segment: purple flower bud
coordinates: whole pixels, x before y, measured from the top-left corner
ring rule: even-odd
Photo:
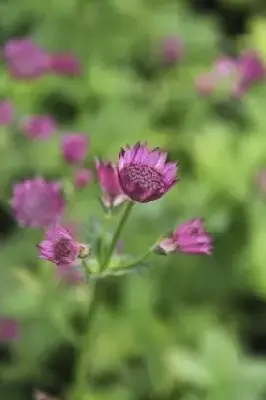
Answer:
[[[76,76],[81,74],[81,67],[79,61],[73,54],[67,53],[60,53],[51,56],[51,71],[57,74],[61,75],[72,76]]]
[[[81,189],[85,187],[90,183],[92,182],[93,178],[93,174],[91,170],[86,168],[83,168],[79,169],[75,172],[74,183],[76,187],[76,188]]]
[[[63,156],[65,160],[68,164],[77,164],[83,161],[84,161],[85,158],[87,154],[89,143],[89,139],[87,135],[83,134],[67,134],[63,136],[62,141],[62,148]]]
[[[178,62],[182,59],[184,52],[184,47],[183,42],[180,38],[172,36],[173,37],[167,37],[163,39],[162,46],[162,55],[163,59],[166,63],[173,64]]]
[[[17,39],[13,39],[7,42],[4,47],[4,57],[9,71],[11,75],[18,79],[31,79],[38,78],[45,74],[49,71],[50,65],[50,58],[49,54],[34,43],[31,39],[27,38],[19,38]]]
[[[239,79],[238,84],[237,91],[239,95],[244,94],[252,85],[265,79],[266,75],[266,71],[265,64],[263,61],[255,51],[250,50],[243,53],[240,57],[238,63],[238,69]]]
[[[119,183],[116,167],[110,162],[106,162],[106,163],[99,159],[96,159],[96,167],[98,175],[99,184],[100,184],[103,194],[101,199],[103,204],[106,208],[110,208],[115,207],[121,204],[129,198],[123,192]]]
[[[204,226],[204,221],[201,219],[194,219],[186,222],[182,224],[169,236],[164,238],[160,241],[155,249],[155,252],[163,254],[166,254],[174,252],[181,252],[191,254],[198,254],[196,255],[204,254],[211,255],[213,247],[212,243],[212,239],[210,235],[205,231]]]
[[[30,139],[44,140],[48,139],[56,132],[57,128],[57,124],[54,118],[48,115],[33,115],[22,119],[20,122],[20,127],[21,131],[27,135]]]
[[[67,266],[72,265],[76,263],[79,255],[80,247],[79,243],[74,239],[70,232],[63,227],[59,225],[55,225],[50,229],[46,232],[45,238],[38,246],[40,253],[40,258],[47,260],[54,263],[58,265],[63,265]]]
[[[47,227],[54,223],[62,214],[64,210],[65,204],[61,191],[61,187],[60,183],[54,181],[50,182],[45,181],[42,177],[30,180],[25,180],[24,182],[16,184],[13,189],[13,196],[11,202],[12,207],[18,222],[22,225],[41,228]]]
[[[20,333],[19,325],[17,321],[13,319],[5,317],[0,317],[0,342],[8,342],[17,340],[19,337],[19,331]]]
[[[0,126],[8,126],[12,124],[14,119],[14,108],[12,103],[8,101],[4,100],[5,101],[0,101]]]
[[[131,200],[143,203],[157,200],[167,193],[178,181],[177,176],[178,169],[176,163],[172,162],[167,162],[167,153],[161,152],[159,148],[151,149],[148,148],[146,143],[142,144],[138,143],[135,146],[120,150],[119,158],[117,168],[120,185],[123,191]]]

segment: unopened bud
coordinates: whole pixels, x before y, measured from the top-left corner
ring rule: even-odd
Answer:
[[[79,252],[78,257],[81,259],[85,259],[91,255],[91,249],[88,245],[82,244],[80,244],[79,247]]]

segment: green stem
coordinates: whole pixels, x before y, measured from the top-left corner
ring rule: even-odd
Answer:
[[[102,267],[102,266],[104,262],[105,253],[106,235],[107,237],[109,223],[111,219],[112,215],[109,210],[108,212],[105,216],[103,227],[103,229],[100,241],[99,257],[100,267],[100,271]]]
[[[115,268],[110,269],[114,271],[116,272],[123,271],[125,271],[129,269],[133,268],[138,265],[142,263],[151,253],[151,252],[150,248],[146,253],[134,260],[130,263],[120,268],[121,267]]]
[[[95,281],[94,283],[93,290],[91,296],[92,299],[89,305],[87,314],[85,332],[82,338],[81,343],[79,358],[77,362],[74,391],[72,396],[72,400],[82,400],[82,395],[86,392],[87,384],[87,370],[88,354],[90,349],[91,341],[91,327],[93,323],[98,306],[99,300],[99,282]],[[102,271],[107,268],[109,264],[119,238],[123,228],[129,216],[131,210],[134,204],[133,202],[129,202],[126,206],[124,212],[121,217],[104,261],[101,263],[100,270]],[[85,260],[81,260],[85,270],[88,272],[89,270],[88,266]]]
[[[109,248],[105,259],[101,267],[101,271],[105,270],[109,265],[112,256],[119,238],[131,211],[134,204],[133,202],[128,202],[126,206],[119,222],[117,228],[113,237]]]
[[[87,377],[88,371],[87,367],[88,361],[88,355],[90,350],[91,344],[91,329],[98,306],[99,290],[99,283],[95,282],[90,290],[90,294],[91,300],[87,312],[86,324],[85,328],[84,333],[81,339],[79,358],[77,361],[77,364],[75,376],[75,385],[71,399],[76,400],[81,400],[86,392],[87,384]]]

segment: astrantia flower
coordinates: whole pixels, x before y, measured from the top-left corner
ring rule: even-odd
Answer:
[[[196,88],[199,93],[205,95],[210,95],[214,93],[226,94],[226,95],[234,93],[238,78],[237,64],[237,60],[227,56],[222,56],[216,60],[210,70],[197,77],[196,82]]]
[[[5,101],[0,101],[0,126],[8,126],[12,124],[13,123],[14,113],[14,108],[12,103],[4,100]]]
[[[50,182],[46,181],[42,178],[38,178],[30,180],[25,180],[24,182],[16,184],[13,189],[13,196],[11,202],[12,207],[18,222],[22,225],[41,228],[43,227],[47,227],[56,221],[60,217],[64,210],[65,203],[61,191],[61,187],[60,183],[53,181]]]
[[[38,390],[35,390],[33,397],[33,400],[59,400],[58,398],[50,395]]]
[[[184,49],[183,43],[181,39],[177,37],[173,36],[165,37],[162,43],[162,52],[163,60],[167,63],[171,64],[180,61],[183,55]]]
[[[85,187],[90,183],[92,182],[93,178],[93,174],[91,170],[87,168],[80,168],[75,172],[74,181],[76,188],[81,189]]]
[[[77,261],[79,254],[80,245],[73,237],[69,231],[59,225],[56,225],[49,229],[46,233],[45,239],[38,245],[40,252],[40,258],[45,259],[54,263],[58,265],[63,265],[65,266],[72,265]]]
[[[67,134],[63,136],[62,141],[62,148],[63,156],[66,162],[70,164],[76,164],[82,162],[85,158],[87,154],[89,142],[89,139],[87,135],[83,134]]]
[[[254,84],[261,81],[261,80],[265,79],[266,75],[266,70],[264,62],[255,51],[245,51],[240,57],[238,61],[238,69],[239,79],[237,87],[237,91],[240,95],[244,93]]]
[[[53,72],[60,75],[73,76],[79,75],[81,72],[81,67],[79,61],[73,54],[67,53],[60,53],[51,56],[50,64],[52,72]]]
[[[0,342],[9,342],[18,339],[19,335],[19,325],[17,321],[11,318],[4,317],[0,317]]]
[[[54,118],[48,115],[33,115],[25,118],[21,120],[20,124],[20,128],[30,139],[44,140],[48,139],[56,132],[57,128],[57,124]]]
[[[204,221],[201,219],[194,219],[186,222],[182,224],[168,237],[164,238],[160,241],[155,249],[156,252],[166,254],[174,252],[181,252],[191,254],[205,254],[209,255],[212,254],[212,239],[209,233],[205,231],[204,225]]]
[[[167,153],[161,152],[159,148],[156,148],[151,150],[147,147],[146,143],[141,145],[139,143],[132,147],[128,147],[124,150],[123,148],[119,155],[119,159],[117,168],[120,185],[125,194],[132,200],[138,202],[149,202],[161,198],[177,181],[177,165],[173,162],[166,162],[167,157]]]
[[[4,56],[9,72],[15,77],[19,79],[32,79],[37,78],[48,72],[50,65],[50,57],[47,52],[42,49],[34,43],[31,39],[25,38],[21,38],[8,41],[4,47]]]
[[[99,183],[101,187],[103,194],[101,199],[104,206],[108,208],[115,207],[121,204],[129,198],[123,192],[119,183],[117,171],[116,167],[110,162],[104,162],[98,158],[96,161],[96,166],[98,175]]]

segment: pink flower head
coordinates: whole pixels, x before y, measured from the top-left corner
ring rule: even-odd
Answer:
[[[51,56],[50,65],[52,72],[53,72],[60,75],[73,76],[80,75],[81,71],[81,67],[79,61],[73,54],[67,53],[60,53]]]
[[[178,37],[171,36],[164,38],[164,39],[162,43],[162,55],[165,62],[168,63],[172,64],[177,62],[181,60],[182,56],[183,56],[184,50],[183,41]]]
[[[14,108],[12,103],[4,100],[5,101],[0,101],[0,126],[8,126],[12,124],[13,123],[14,115]]]
[[[118,165],[117,168],[120,185],[125,194],[133,201],[144,203],[156,200],[160,198],[178,181],[177,176],[177,164],[173,162],[166,162],[167,157],[167,153],[161,152],[159,148],[156,148],[151,150],[148,148],[146,143],[142,144],[139,143],[132,147],[127,146],[126,150],[122,149],[119,155]]]
[[[59,400],[58,398],[50,395],[38,390],[35,390],[33,397],[33,400]]]
[[[237,89],[239,94],[243,94],[247,90],[254,84],[263,80],[266,76],[266,71],[265,64],[263,61],[255,51],[245,51],[240,57],[238,63],[238,70],[239,76],[238,87]]]
[[[85,187],[90,183],[92,182],[93,178],[93,174],[91,170],[86,168],[80,168],[82,169],[78,169],[75,173],[74,181],[76,188],[81,189]]]
[[[54,118],[48,115],[34,115],[27,117],[21,121],[20,126],[21,130],[30,138],[32,139],[43,140],[48,139],[54,134],[57,129],[57,124]]]
[[[77,260],[79,255],[80,245],[75,240],[69,231],[59,225],[55,225],[46,232],[45,238],[38,246],[40,253],[40,258],[44,259],[59,265],[69,266],[74,264]]]
[[[102,202],[105,207],[110,208],[115,207],[121,204],[129,198],[124,194],[121,188],[119,181],[116,167],[110,162],[106,162],[106,163],[99,159],[96,159],[96,168],[97,170],[99,183],[101,187],[103,194],[102,198]]]
[[[204,221],[201,219],[194,219],[182,224],[168,237],[162,239],[155,250],[160,253],[166,254],[177,251],[190,254],[204,254],[211,255],[213,246],[212,245],[212,239],[210,235],[205,231],[204,226]]]
[[[85,158],[87,154],[89,142],[89,139],[87,135],[81,134],[68,134],[63,136],[62,141],[62,146],[63,156],[66,162],[70,164],[76,164],[82,162]]]
[[[20,38],[8,41],[4,47],[4,57],[6,61],[9,72],[16,78],[21,79],[32,79],[37,78],[43,75],[48,72],[50,64],[50,57],[48,53],[34,43],[31,39],[25,38]]]
[[[16,184],[13,189],[13,196],[11,202],[12,207],[17,219],[20,224],[33,227],[44,228],[49,226],[57,220],[61,215],[64,209],[65,203],[61,191],[61,187],[60,183],[53,181],[50,182],[46,181],[42,178],[38,178],[30,180],[25,180],[24,182]]]
[[[13,341],[18,339],[19,335],[19,325],[17,321],[13,319],[4,317],[0,317],[0,342],[8,342]]]

